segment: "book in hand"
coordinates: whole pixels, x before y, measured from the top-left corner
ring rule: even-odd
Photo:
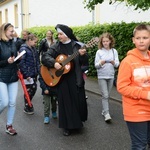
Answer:
[[[20,53],[19,54],[14,60],[15,62],[17,60],[25,54],[27,52],[24,50]]]

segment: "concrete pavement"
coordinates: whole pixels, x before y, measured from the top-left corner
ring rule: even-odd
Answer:
[[[60,150],[130,150],[130,139],[126,125],[126,124],[123,120],[122,108],[121,104],[110,100],[110,112],[113,119],[111,123],[107,124],[104,120],[103,116],[101,114],[102,103],[100,101],[100,95],[94,94],[87,92],[88,97],[87,101],[88,107],[88,120],[84,124],[84,129],[77,131],[73,131],[70,137],[63,136],[62,128],[58,128],[59,124],[59,119],[51,119],[50,124],[44,124],[43,121],[44,117],[43,114],[44,110],[43,103],[43,98],[41,94],[41,89],[39,85],[36,93],[33,99],[34,111],[34,115],[28,115],[23,112],[24,104],[22,87],[19,83],[19,90],[17,99],[17,103],[15,119],[13,125],[18,132],[17,136],[10,136],[5,133],[6,117],[6,110],[1,114],[0,121],[0,150]],[[95,84],[89,84],[92,89]],[[97,83],[96,81],[92,83]]]
[[[100,91],[98,84],[98,83],[97,79],[92,79],[94,78],[87,77],[85,80],[85,90],[87,91],[101,96]],[[121,103],[122,102],[121,99],[122,101],[121,96],[117,91],[117,90],[115,86],[114,85],[111,91],[110,98],[116,101]]]

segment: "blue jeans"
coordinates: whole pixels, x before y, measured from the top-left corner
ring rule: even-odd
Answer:
[[[109,98],[110,94],[113,84],[114,78],[110,78],[112,79],[98,79],[98,83],[99,83],[100,90],[102,97],[102,112],[105,116],[108,112],[109,114]]]
[[[0,115],[6,107],[8,107],[7,116],[7,123],[5,124],[10,125],[14,122],[13,121],[16,107],[16,101],[18,90],[18,82],[8,83],[6,83],[0,82]]]
[[[150,121],[147,121],[143,122],[126,122],[128,127],[132,143],[132,148],[130,149],[135,150],[146,150],[147,145],[149,145],[150,147]]]

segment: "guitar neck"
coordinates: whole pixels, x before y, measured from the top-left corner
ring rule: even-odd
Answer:
[[[80,54],[78,53],[80,52],[76,51],[75,52],[61,63],[62,66],[64,66],[72,60]]]
[[[87,48],[92,47],[98,43],[99,39],[100,38],[94,38],[90,40],[87,44],[83,44],[81,47],[81,49],[83,49]],[[61,63],[61,64],[63,67],[76,57],[79,55],[79,51],[75,51],[74,53],[62,62]]]

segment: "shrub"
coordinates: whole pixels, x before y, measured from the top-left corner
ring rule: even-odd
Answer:
[[[126,55],[127,51],[133,48],[134,46],[132,42],[132,35],[133,29],[139,24],[143,22],[137,23],[133,22],[131,23],[127,23],[123,22],[121,23],[103,24],[98,24],[92,25],[94,24],[89,24],[84,26],[72,27],[73,31],[76,36],[81,42],[86,43],[91,39],[94,37],[98,37],[104,32],[110,32],[114,37],[116,42],[115,47],[115,48],[118,52],[120,62]],[[33,27],[29,29],[29,31],[37,35],[39,39],[40,42],[42,38],[45,38],[46,31],[50,28],[53,32],[54,30],[54,37],[57,38],[57,34],[54,27],[52,26],[47,26],[43,27]],[[90,63],[88,75],[94,77],[96,77],[96,70],[94,66],[94,61],[96,52],[98,49],[98,48],[96,45],[95,47],[87,49],[89,56],[89,65]]]

